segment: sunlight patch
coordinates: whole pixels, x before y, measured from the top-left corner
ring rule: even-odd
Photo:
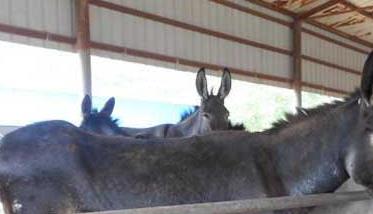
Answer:
[[[21,211],[23,205],[22,204],[17,201],[19,200],[14,200],[12,204],[12,209],[14,213],[19,213],[17,212]]]

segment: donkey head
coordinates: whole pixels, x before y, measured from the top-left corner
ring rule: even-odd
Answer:
[[[117,120],[112,118],[111,115],[113,111],[115,104],[115,100],[112,96],[105,104],[101,111],[97,111],[96,109],[92,109],[92,101],[90,96],[86,95],[82,102],[81,108],[83,119],[81,123],[80,128],[86,131],[98,134],[107,135],[123,135],[122,131],[117,124]]]
[[[207,86],[207,82],[204,68],[201,68],[198,72],[196,80],[196,87],[199,94],[201,98],[200,112],[199,112],[203,125],[205,129],[216,130],[224,130],[228,128],[229,120],[229,114],[228,110],[224,107],[224,101],[225,97],[229,94],[231,87],[231,76],[229,70],[226,68],[224,68],[220,87],[217,95],[214,95],[212,91],[209,94]]]
[[[362,76],[360,89],[361,95],[359,101],[359,112],[358,123],[357,127],[351,127],[351,130],[356,130],[353,134],[351,141],[350,147],[346,150],[346,156],[345,160],[346,168],[349,174],[357,183],[369,188],[372,193],[373,189],[373,107],[371,103],[373,79],[373,52],[371,52],[365,63]]]

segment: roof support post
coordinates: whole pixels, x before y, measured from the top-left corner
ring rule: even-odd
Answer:
[[[292,87],[294,89],[296,97],[296,106],[298,107],[302,107],[302,54],[302,21],[298,19],[295,19],[294,23],[293,34],[292,32],[293,53],[293,67],[292,78],[293,82]]]
[[[82,71],[83,87],[83,93],[92,96],[92,83],[91,66],[90,43],[89,15],[89,0],[75,0],[76,6],[76,26],[77,40],[76,47],[80,57]]]

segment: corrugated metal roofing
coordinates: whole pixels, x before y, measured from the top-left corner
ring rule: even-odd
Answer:
[[[337,2],[333,5],[322,9],[311,16],[310,19],[329,28],[336,30],[348,35],[364,40],[373,44],[373,0],[342,0]],[[285,9],[294,13],[300,15],[319,7],[329,2],[326,0],[260,0],[269,3],[275,7]]]

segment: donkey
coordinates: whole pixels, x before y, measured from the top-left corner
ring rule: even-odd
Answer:
[[[199,110],[199,108],[198,106],[194,106],[192,109],[186,110],[183,112],[182,113],[180,117],[181,117],[179,122],[181,122],[185,120]],[[228,120],[228,126],[227,130],[238,130],[242,131],[247,129],[243,123],[232,123],[231,120]]]
[[[186,119],[176,124],[164,124],[146,128],[132,128],[124,127],[123,130],[132,136],[136,136],[142,138],[147,138],[158,137],[162,138],[181,137],[187,137],[195,135],[207,133],[214,130],[224,130],[228,129],[229,123],[228,116],[229,118],[229,113],[224,104],[224,100],[231,90],[231,76],[228,68],[224,68],[220,87],[217,95],[208,92],[206,76],[204,67],[197,72],[196,85],[197,91],[201,98],[201,102],[199,110]]]
[[[115,104],[115,98],[110,98],[105,104],[101,112],[96,109],[92,109],[92,102],[90,96],[86,95],[83,100],[81,107],[82,111],[83,119],[79,127],[84,130],[93,133],[104,135],[113,136],[117,135],[126,136],[131,136],[123,130],[118,124],[118,119],[114,119],[111,115],[113,111]],[[197,111],[200,107],[196,106],[191,110],[187,110],[182,113],[181,116],[180,122],[187,119]],[[240,123],[233,124],[229,119],[228,126],[227,130],[245,130],[245,125]],[[134,136],[138,138],[143,138],[143,136]]]
[[[86,131],[93,133],[112,136],[116,135],[129,136],[125,131],[118,126],[118,119],[113,119],[111,115],[114,109],[115,104],[115,100],[113,97],[108,100],[103,107],[100,112],[96,109],[92,109],[92,101],[89,95],[86,95],[82,101],[81,110],[83,119],[80,125],[80,128]]]
[[[360,90],[341,101],[307,110],[307,114],[288,115],[287,120],[277,123],[275,127],[264,132],[252,133],[236,131],[218,131],[206,135],[187,138],[157,139],[138,139],[123,137],[111,137],[99,135],[92,135],[64,121],[50,121],[38,123],[21,128],[5,136],[0,147],[0,195],[8,214],[29,214],[66,213],[123,209],[143,207],[234,200],[253,198],[332,192],[350,177],[370,190],[373,190],[373,107],[370,103],[373,80],[373,51],[365,63]],[[307,213],[308,209],[295,209],[275,212],[283,214]]]

